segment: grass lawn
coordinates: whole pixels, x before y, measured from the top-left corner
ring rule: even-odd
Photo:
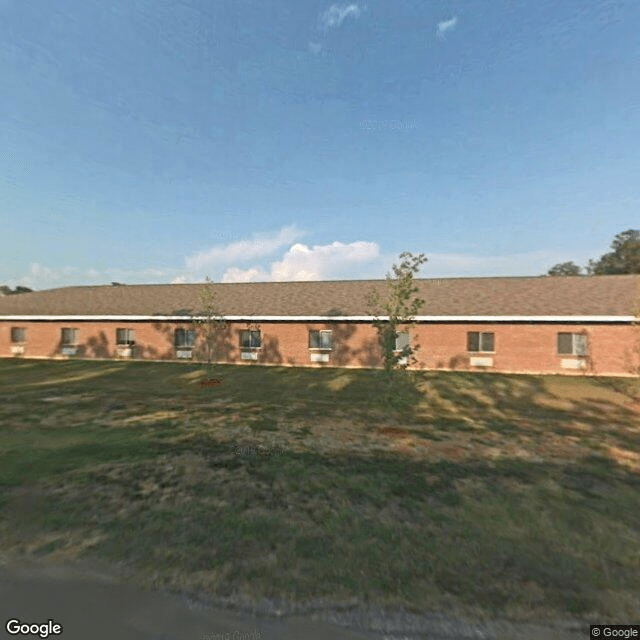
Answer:
[[[640,609],[640,380],[448,373],[418,373],[401,407],[385,408],[378,371],[217,366],[221,387],[200,387],[203,371],[192,364],[0,360],[0,551],[7,556],[30,554],[58,561],[81,557],[118,563],[144,584],[198,592],[209,598],[286,598],[292,601],[326,600],[525,619],[573,618],[596,621],[634,622]]]

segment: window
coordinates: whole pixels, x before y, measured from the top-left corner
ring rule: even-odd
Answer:
[[[244,349],[257,349],[261,347],[261,334],[259,330],[257,331],[248,330],[241,332],[240,341],[240,347]]]
[[[196,334],[195,330],[179,328],[175,330],[174,340],[174,344],[176,348],[194,347],[196,338]]]
[[[309,333],[309,349],[317,349],[332,350],[332,330],[311,330]]]
[[[22,343],[26,342],[26,328],[18,327],[11,327],[11,343]]]
[[[495,352],[495,340],[493,332],[467,332],[467,350],[470,352]]]
[[[117,328],[116,331],[116,343],[118,346],[127,345],[134,345],[135,341],[134,330],[130,329],[122,328]]]
[[[410,347],[410,336],[409,332],[397,332],[396,334],[395,347],[395,351],[401,352]]]
[[[62,345],[77,345],[78,339],[78,329],[72,328],[61,328],[61,341]]]
[[[567,333],[559,332],[557,340],[557,349],[559,355],[567,355],[586,356],[588,351],[587,346],[587,337],[585,334],[571,333]]]

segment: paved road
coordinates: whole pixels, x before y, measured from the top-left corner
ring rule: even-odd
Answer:
[[[436,619],[422,619],[406,614],[406,618],[383,619],[369,613],[334,614],[333,620],[351,629],[307,616],[274,617],[258,617],[200,606],[186,599],[158,592],[149,592],[121,582],[115,575],[80,565],[55,565],[22,561],[0,563],[0,637],[17,639],[47,637],[43,635],[11,635],[6,628],[7,620],[16,619],[22,624],[42,624],[50,620],[62,626],[62,633],[47,638],[66,640],[309,640],[502,640],[517,638],[524,640],[577,640],[588,637],[588,632],[535,626],[514,626],[506,624],[478,625],[460,621]]]

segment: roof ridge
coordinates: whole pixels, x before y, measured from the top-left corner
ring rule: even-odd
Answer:
[[[415,282],[468,281],[477,281],[498,280],[503,281],[514,280],[537,280],[555,282],[574,278],[578,280],[595,280],[605,278],[639,278],[640,274],[581,275],[574,276],[549,276],[545,275],[527,276],[451,276],[422,278],[415,278]],[[206,281],[191,283],[138,283],[113,285],[107,284],[71,285],[46,289],[35,290],[27,293],[38,293],[80,289],[120,289],[146,287],[193,287],[206,285]],[[356,279],[312,280],[235,282],[211,282],[214,286],[259,285],[289,285],[293,284],[304,285],[332,284],[369,283],[386,283],[386,278]]]

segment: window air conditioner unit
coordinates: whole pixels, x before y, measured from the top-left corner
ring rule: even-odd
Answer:
[[[477,367],[493,367],[493,358],[489,357],[470,357],[470,365]]]
[[[585,360],[577,358],[567,358],[565,359],[561,359],[561,368],[566,369],[571,369],[575,370],[587,368],[586,367],[587,364]]]

